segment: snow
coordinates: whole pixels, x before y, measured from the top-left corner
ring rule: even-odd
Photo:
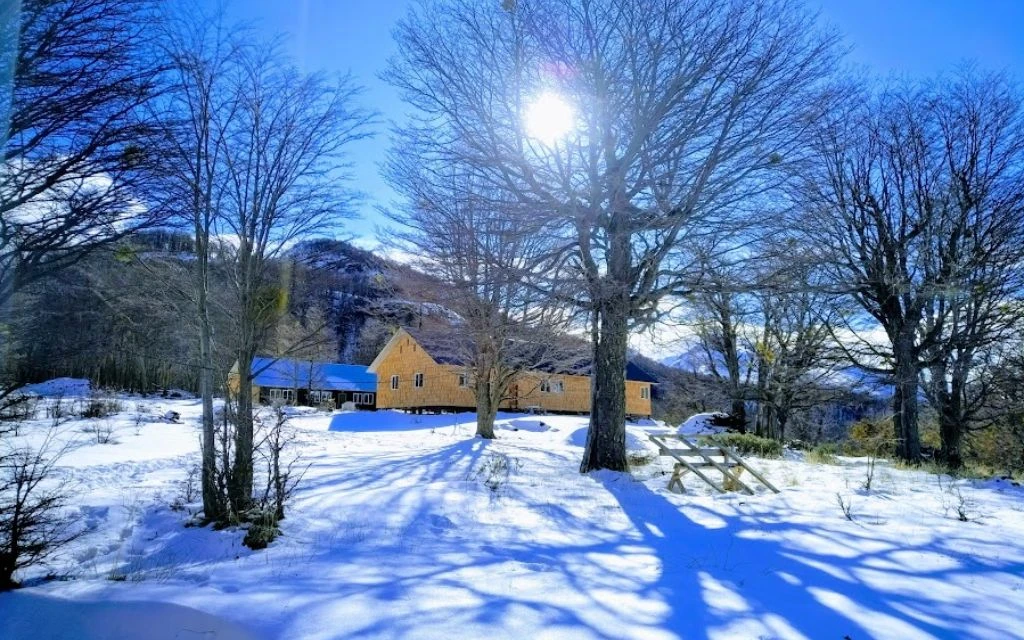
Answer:
[[[715,426],[710,422],[715,419],[721,419],[729,417],[725,414],[719,413],[700,413],[692,416],[683,422],[679,427],[678,431],[679,435],[691,436],[698,435],[712,435],[726,432],[727,428]]]
[[[191,465],[198,461],[198,401],[137,398],[125,401],[126,412],[108,418],[118,444],[98,444],[78,420],[65,426],[60,436],[76,444],[61,467],[75,482],[79,525],[85,532],[50,568],[61,580],[44,581],[39,573],[26,575],[28,587],[0,597],[0,638],[63,638],[570,638],[1024,638],[1024,489],[1007,482],[953,480],[879,464],[871,492],[863,489],[866,461],[844,458],[839,465],[814,465],[799,459],[751,460],[783,493],[713,495],[701,482],[687,477],[684,496],[666,491],[671,459],[658,459],[629,473],[578,474],[587,417],[500,414],[496,441],[474,439],[473,414],[415,416],[396,412],[296,412],[290,419],[309,470],[282,526],[284,536],[256,553],[241,546],[242,531],[184,527],[189,512],[170,509]],[[649,424],[628,426],[628,447],[648,451]],[[137,403],[153,416],[177,410],[182,423],[137,422]],[[24,428],[20,439],[38,438],[47,421]],[[836,494],[852,504],[852,522],[843,517]],[[970,521],[956,517],[961,504]]]
[[[53,379],[42,383],[27,385],[20,390],[23,394],[45,397],[76,397],[88,395],[90,391],[90,383],[87,379],[67,378],[66,377]]]

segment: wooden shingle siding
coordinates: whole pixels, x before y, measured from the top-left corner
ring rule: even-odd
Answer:
[[[383,409],[475,409],[475,396],[472,387],[459,385],[460,376],[467,372],[461,366],[437,363],[408,332],[400,330],[370,368],[378,375],[377,407]],[[523,410],[534,409],[547,412],[588,413],[590,409],[590,376],[570,375],[551,375],[539,372],[524,372],[514,381],[509,392],[510,397],[500,407],[505,410]],[[646,416],[651,415],[650,383],[629,380],[626,384],[627,415]],[[561,382],[561,392],[542,391],[541,383],[546,380]],[[414,385],[416,374],[423,374],[423,387]],[[398,389],[392,389],[392,376],[398,377]],[[642,397],[644,387],[648,397]]]

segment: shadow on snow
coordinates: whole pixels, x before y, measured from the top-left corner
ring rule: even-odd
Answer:
[[[573,633],[581,637],[800,637],[866,638],[882,632],[897,638],[913,632],[946,638],[970,632],[975,623],[970,609],[940,595],[946,582],[974,580],[981,591],[989,574],[1024,572],[1022,563],[984,564],[957,550],[958,539],[931,537],[926,544],[912,545],[874,541],[869,527],[851,528],[844,521],[795,524],[791,507],[732,496],[714,512],[696,502],[653,490],[622,473],[574,474],[579,460],[548,452],[495,489],[483,481],[496,455],[516,456],[514,443],[495,451],[494,443],[473,438],[452,441],[429,451],[411,450],[384,455],[354,454],[342,464],[328,454],[304,458],[311,466],[289,518],[281,524],[286,535],[259,558],[260,575],[211,567],[210,586],[225,593],[248,595],[261,602],[288,602],[287,612],[265,623],[280,637],[405,637],[433,627],[458,629],[468,637],[501,628]],[[196,537],[224,535],[183,529],[140,558],[144,570],[159,573],[164,566],[175,579]],[[940,554],[954,561],[942,569],[921,570],[908,563],[906,553]],[[230,617],[260,618],[260,610],[234,609],[227,600],[212,607]],[[341,414],[332,419],[331,430],[352,430],[350,414]],[[325,620],[343,620],[344,628],[325,627]],[[221,548],[204,560],[211,562],[230,550]],[[1008,602],[1008,621],[1016,614]],[[437,416],[451,425],[453,416]]]

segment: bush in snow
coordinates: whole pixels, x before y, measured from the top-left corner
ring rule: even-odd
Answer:
[[[846,520],[853,522],[854,518],[852,511],[852,499],[846,498],[840,493],[836,493],[837,503],[841,510]]]
[[[114,429],[110,421],[97,419],[90,423],[84,430],[86,432],[94,436],[97,444],[117,444],[117,441],[113,438]]]
[[[187,506],[198,501],[200,497],[200,476],[201,470],[199,464],[190,464],[186,469],[186,477],[178,483],[178,492],[171,503],[170,508],[175,511],[184,511]]]
[[[706,441],[720,446],[724,446],[732,449],[741,455],[751,455],[763,458],[778,458],[782,456],[783,447],[781,442],[751,434],[741,433],[723,433],[712,436],[707,436]]]
[[[73,522],[66,512],[69,496],[65,481],[55,479],[55,467],[65,449],[53,450],[53,430],[38,448],[25,447],[3,451],[0,455],[0,591],[17,587],[15,573],[30,567],[42,565],[62,546],[77,537],[71,526]]]
[[[262,486],[253,497],[251,508],[245,513],[240,515],[239,520],[250,524],[243,543],[253,549],[263,549],[280,534],[278,523],[285,518],[285,508],[308,467],[300,467],[300,457],[291,453],[296,434],[288,426],[287,407],[275,406],[270,414],[260,413],[254,416],[254,431],[256,438],[254,449],[254,466],[257,471],[256,487]]]
[[[256,550],[264,549],[281,533],[275,522],[272,518],[267,518],[250,524],[242,543],[251,549]]]
[[[833,443],[825,443],[817,446],[807,453],[806,461],[815,464],[836,464],[837,460],[838,446]]]
[[[123,409],[122,403],[118,399],[104,396],[95,395],[90,397],[80,412],[80,417],[88,419],[101,418],[108,417],[120,413]]]
[[[627,461],[630,468],[635,468],[645,466],[653,462],[658,457],[654,454],[649,452],[643,452],[636,451],[627,453]]]
[[[503,453],[493,453],[488,455],[484,462],[473,472],[472,477],[480,480],[494,495],[498,495],[507,485],[512,474],[518,472],[521,468],[521,460]]]
[[[14,393],[6,394],[0,400],[0,421],[11,422],[19,422],[33,418],[39,401],[37,396],[23,394],[15,391]]]

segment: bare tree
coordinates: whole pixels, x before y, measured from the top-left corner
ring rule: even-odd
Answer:
[[[705,0],[526,0],[509,4],[451,1],[422,3],[395,30],[400,52],[386,76],[419,113],[406,130],[439,158],[471,166],[490,185],[508,191],[535,216],[544,216],[563,243],[556,259],[574,269],[581,293],[575,300],[591,315],[594,362],[591,424],[581,469],[626,469],[624,374],[630,327],[656,316],[660,299],[680,290],[680,282],[690,275],[683,250],[701,233],[717,233],[725,222],[733,221],[775,185],[784,166],[793,161],[817,85],[835,63],[833,38],[819,33],[812,16],[793,0],[766,0],[726,4]],[[564,137],[539,135],[524,121],[549,108],[574,114]]]
[[[353,194],[342,187],[346,176],[341,156],[348,144],[367,135],[372,116],[353,105],[359,90],[348,77],[332,83],[319,76],[301,74],[284,60],[274,46],[248,50],[240,60],[240,72],[234,88],[239,106],[225,126],[224,191],[219,207],[222,232],[231,235],[227,248],[231,289],[236,302],[234,324],[240,385],[238,390],[233,465],[229,490],[230,503],[236,514],[246,513],[251,503],[253,491],[252,359],[286,306],[287,287],[275,282],[274,260],[295,241],[346,216]]]
[[[802,260],[790,255],[786,266],[776,265],[760,277],[772,285],[757,289],[752,296],[754,303],[753,323],[758,327],[752,335],[754,341],[746,346],[753,359],[756,372],[756,399],[758,407],[754,430],[759,435],[781,440],[786,437],[788,424],[797,412],[809,409],[834,397],[832,378],[840,362],[833,338],[834,328],[844,310],[839,300]]]
[[[746,268],[747,261],[742,261],[741,265],[730,264],[724,259],[718,259],[702,268],[705,283],[691,299],[692,326],[698,347],[703,355],[703,366],[723,389],[725,394],[731,401],[730,420],[734,428],[745,433],[748,421],[746,407],[751,391],[751,383],[755,370],[753,353],[745,348],[748,342],[745,338],[754,314],[753,301],[747,292],[753,287],[750,283],[743,285],[740,271]]]
[[[846,109],[826,120],[816,140],[821,157],[807,183],[807,229],[819,261],[884,332],[884,340],[864,337],[864,332],[845,332],[860,338],[843,340],[846,351],[861,368],[890,377],[894,386],[894,427],[898,456],[908,460],[919,459],[918,408],[919,376],[924,368],[938,367],[932,378],[952,385],[950,365],[968,336],[999,335],[979,325],[980,315],[970,316],[986,307],[995,310],[1008,293],[1008,264],[1019,265],[1021,193],[1020,137],[1016,104],[988,80],[976,83],[967,79],[958,85],[939,82],[924,87],[904,86],[887,89],[879,95],[848,99]],[[959,380],[965,383],[971,355],[959,351],[964,358]]]
[[[466,170],[433,166],[410,146],[399,147],[389,163],[388,176],[393,185],[406,196],[409,205],[390,214],[401,226],[391,237],[417,257],[420,269],[431,275],[432,286],[422,293],[459,316],[454,326],[436,328],[431,339],[465,365],[464,384],[475,392],[478,436],[493,440],[495,416],[503,401],[509,400],[514,380],[524,371],[561,362],[565,350],[555,334],[566,326],[570,316],[556,298],[528,283],[527,278],[547,259],[551,242],[531,226],[514,201],[509,203],[504,192],[483,186]]]
[[[946,240],[938,244],[949,283],[931,302],[925,313],[928,327],[941,327],[939,342],[926,356],[929,363],[922,373],[926,395],[938,414],[942,461],[954,468],[962,465],[962,440],[967,429],[981,427],[993,387],[990,375],[1001,356],[1001,346],[1016,335],[1023,310],[1018,303],[1024,276],[1021,267],[1024,256],[1024,104],[1019,93],[1005,78],[995,75],[976,75],[969,67],[935,90],[928,107],[935,121],[936,145],[940,151],[949,193],[942,202],[941,233]]]
[[[195,3],[189,3],[164,17],[162,50],[170,62],[164,77],[164,100],[156,109],[154,120],[160,123],[160,177],[164,204],[180,222],[190,227],[195,243],[195,260],[191,267],[191,287],[173,287],[194,305],[198,329],[198,368],[199,391],[203,403],[202,424],[202,478],[204,517],[214,521],[225,519],[227,507],[216,490],[215,422],[213,403],[215,373],[210,287],[218,206],[225,189],[224,165],[227,148],[227,124],[240,107],[239,98],[234,86],[239,72],[237,58],[243,54],[240,33],[227,28],[222,13],[211,14]]]
[[[61,547],[77,537],[78,533],[73,526],[74,520],[65,512],[70,496],[70,490],[66,481],[58,477],[56,466],[66,449],[55,445],[53,429],[38,447],[6,448],[0,451],[0,591],[16,588],[15,574],[24,569],[45,563]]]
[[[153,37],[150,0],[27,0],[4,3],[0,16],[0,69],[12,72],[0,90],[0,142],[4,148],[0,172],[0,308],[5,308],[13,292],[52,272],[77,262],[90,251],[120,238],[151,221],[156,212],[146,209],[144,188],[152,160],[148,143],[151,131],[140,111],[154,96],[159,67],[148,54]]]

